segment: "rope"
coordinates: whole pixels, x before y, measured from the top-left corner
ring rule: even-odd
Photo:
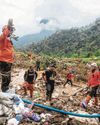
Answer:
[[[100,114],[79,114],[72,112],[66,112],[68,111],[61,110],[51,107],[46,106],[41,104],[35,103],[34,106],[35,106],[46,109],[52,111],[53,111],[66,115],[70,115],[79,117],[88,118],[100,118]],[[31,104],[33,103],[28,100],[22,99],[24,103]]]

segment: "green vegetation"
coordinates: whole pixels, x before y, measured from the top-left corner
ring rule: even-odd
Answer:
[[[84,58],[93,58],[97,57],[100,58],[100,20],[96,20],[93,24],[85,27],[77,28],[73,28],[69,30],[62,30],[57,32],[48,38],[44,40],[40,43],[34,44],[29,47],[29,49],[33,50],[35,53],[40,54],[45,54],[53,57],[57,56],[58,57],[63,57]]]

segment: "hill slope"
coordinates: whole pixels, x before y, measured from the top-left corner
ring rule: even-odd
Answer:
[[[49,37],[49,38],[46,39],[34,46],[34,45],[29,48],[32,48],[35,52],[40,53],[42,53],[40,52],[47,54],[57,54],[71,56],[73,55],[76,56],[84,55],[88,57],[94,54],[95,52],[96,56],[100,56],[100,20],[96,20],[93,24],[88,26],[79,28],[75,28],[68,30],[62,30],[58,32],[57,32]]]
[[[34,34],[30,34],[23,36],[20,38],[19,39],[17,42],[15,40],[14,43],[15,47],[18,48],[26,47],[35,42],[38,42],[48,37],[54,33],[56,31],[47,30],[43,30],[39,33]]]

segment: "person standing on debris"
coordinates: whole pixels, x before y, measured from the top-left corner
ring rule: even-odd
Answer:
[[[26,96],[27,94],[27,90],[29,90],[31,99],[33,96],[34,87],[33,84],[34,84],[37,77],[37,72],[35,71],[34,70],[32,66],[30,66],[28,70],[25,72],[24,77],[25,83],[24,81],[23,88]]]
[[[55,66],[54,65],[50,65],[47,69],[43,74],[43,78],[46,84],[46,101],[51,101],[53,92],[54,90],[55,77],[56,75]]]
[[[36,71],[40,71],[40,61],[39,58],[36,62]]]
[[[99,65],[98,69],[99,81],[99,86],[100,84],[100,67]]]
[[[14,51],[13,44],[11,40],[11,38],[10,38],[13,33],[15,29],[13,26],[13,21],[14,20],[10,19],[9,18],[8,25],[5,25],[2,30],[2,33],[0,37],[0,70],[2,78],[1,90],[4,92],[7,92],[5,91],[9,90],[9,85],[11,81],[11,70],[12,64],[14,61]]]
[[[98,72],[99,80],[99,85],[98,92],[100,95],[100,65],[98,68]]]
[[[70,84],[72,86],[73,85],[72,78],[75,76],[70,72],[69,72],[66,77],[67,79],[64,85],[64,88],[66,84]]]
[[[90,91],[86,98],[82,103],[82,107],[85,108],[87,108],[87,106],[92,97],[94,97],[94,105],[98,105],[97,91],[97,90],[99,86],[99,76],[97,70],[96,72],[97,66],[96,65],[92,67],[91,74],[89,75],[88,84],[89,88],[90,86]]]

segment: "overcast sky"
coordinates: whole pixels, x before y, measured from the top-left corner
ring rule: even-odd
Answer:
[[[93,22],[95,19],[100,17],[100,0],[0,0],[0,30],[1,32],[1,27],[6,24],[9,18],[13,18],[15,26],[16,26],[16,34],[20,36],[21,35],[22,35],[39,32],[40,30],[44,28],[49,29],[65,29],[73,27],[88,25],[88,24]],[[49,19],[50,21],[46,24],[40,24],[41,19]]]

